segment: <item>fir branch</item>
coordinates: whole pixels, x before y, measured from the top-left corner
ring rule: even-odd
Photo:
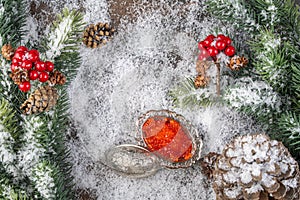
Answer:
[[[25,10],[26,4],[24,1],[20,0],[1,0],[0,3],[1,12],[0,17],[0,28],[1,46],[4,44],[9,43],[13,45],[14,46],[18,46],[16,45],[21,43],[20,42],[24,34],[24,32],[23,28],[25,24],[26,20],[26,14]]]
[[[263,78],[265,80],[277,91],[283,94],[287,92],[289,88],[289,81],[286,80],[291,80],[291,76],[289,66],[289,60],[285,58],[288,56],[286,52],[287,52],[287,43],[282,44],[281,38],[275,36],[271,31],[265,30],[260,32],[259,39],[250,43],[251,49],[254,53],[255,59],[253,63],[257,70]]]
[[[292,42],[292,43],[299,39],[299,32],[300,28],[299,17],[299,6],[292,0],[247,0],[248,7],[255,11],[260,17],[260,24],[264,27],[274,30],[278,34],[286,41]]]
[[[8,179],[4,179],[0,178],[0,197],[1,199],[18,200],[25,200],[29,199],[25,191],[19,188],[18,187],[11,184],[10,184]]]
[[[263,30],[265,31],[261,31],[259,39],[254,42],[250,42],[251,49],[254,53],[255,58],[256,58],[253,64],[262,78],[266,81],[272,86],[274,90],[278,92],[283,96],[287,96],[292,103],[293,101],[297,108],[300,109],[299,104],[298,106],[300,98],[299,93],[299,87],[300,67],[299,56],[300,52],[299,48],[288,42],[283,42],[282,38],[267,30]],[[292,109],[294,106],[292,104]]]
[[[169,95],[171,98],[173,102],[174,106],[184,108],[190,108],[200,106],[208,106],[212,104],[213,102],[213,97],[209,96],[209,92],[207,88],[202,88],[196,89],[194,85],[194,82],[192,78],[187,78],[187,79],[180,83],[179,83],[177,87],[171,90],[170,89]]]
[[[244,1],[238,0],[210,0],[206,2],[208,10],[211,14],[219,19],[224,21],[233,23],[236,29],[243,32],[246,32],[251,35],[255,35],[255,31],[256,33],[260,28],[259,21],[257,17],[257,14],[253,11],[248,9]]]
[[[56,168],[46,161],[43,161],[38,164],[33,170],[33,180],[35,188],[39,193],[40,194],[38,198],[41,199],[49,200],[54,199],[59,199],[61,198],[56,198],[57,189],[56,188],[55,180],[56,174]]]
[[[275,135],[281,139],[291,147],[292,147],[291,150],[293,152],[298,152],[298,158],[300,158],[300,116],[293,112],[288,112],[284,114],[283,114],[279,120],[279,122],[278,124],[280,128],[280,132],[282,133],[282,136]]]
[[[66,159],[69,155],[68,151],[65,146],[65,136],[69,119],[68,109],[69,109],[68,95],[67,90],[68,84],[64,84],[66,85],[58,87],[60,97],[53,111],[47,114],[42,114],[42,118],[49,122],[47,127],[48,131],[49,145],[54,153],[48,152],[48,162],[55,163],[55,185],[57,190],[55,199],[73,199],[73,194],[72,190],[73,186],[73,182],[70,173],[71,166]],[[82,33],[83,29],[82,14],[78,12],[64,9],[62,15],[58,15],[58,21],[54,23],[54,28],[50,35],[50,39],[46,45],[46,55],[48,59],[54,60],[55,68],[66,75],[69,84],[74,77],[81,63],[81,58],[78,49],[79,44],[81,43],[81,39],[78,38]],[[52,50],[56,47],[55,51]]]
[[[46,44],[45,48],[46,50],[45,54],[47,59],[52,61],[59,56],[64,52],[70,52],[78,50],[78,45],[80,40],[81,42],[80,35],[82,34],[83,28],[83,21],[82,23],[83,18],[82,14],[76,11],[70,11],[67,9],[63,9],[62,14],[57,15],[57,21],[53,23],[54,27],[50,33],[50,34],[46,40]]]

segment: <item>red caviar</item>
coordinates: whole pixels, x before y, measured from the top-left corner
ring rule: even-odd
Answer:
[[[148,149],[164,159],[168,160],[172,162],[183,162],[189,160],[193,156],[192,153],[193,144],[191,139],[186,129],[178,121],[168,117],[160,116],[149,117],[145,122],[142,127],[143,137]]]

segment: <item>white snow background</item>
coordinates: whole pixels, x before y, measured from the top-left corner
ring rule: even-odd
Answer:
[[[132,9],[137,15],[136,21],[132,22],[121,20],[117,33],[112,41],[100,49],[92,49],[82,46],[80,50],[83,61],[76,78],[70,86],[71,112],[73,122],[70,126],[68,146],[71,150],[71,161],[74,165],[72,171],[76,188],[87,189],[98,199],[110,200],[155,199],[159,200],[192,199],[207,200],[216,199],[210,184],[202,174],[199,165],[186,169],[169,170],[163,169],[153,176],[141,179],[134,179],[121,176],[102,164],[104,152],[109,148],[116,145],[128,143],[135,144],[134,135],[136,131],[135,123],[138,117],[149,110],[169,109],[181,114],[193,124],[203,136],[204,145],[202,155],[212,151],[221,152],[222,148],[236,135],[260,132],[258,126],[250,119],[224,107],[211,107],[191,110],[174,108],[167,92],[181,81],[196,74],[195,70],[197,55],[197,41],[201,40],[218,29],[223,32],[232,30],[216,20],[205,16],[203,2],[190,0],[183,1],[157,0],[151,3],[144,1],[149,7],[136,7]],[[64,6],[75,9],[84,8],[84,19],[87,24],[101,22],[110,22],[107,0],[68,0],[60,1],[42,0],[35,3],[38,4],[42,2],[47,4],[53,9],[53,13],[58,13]],[[27,38],[30,41],[38,40],[37,25],[39,19],[29,16],[27,21],[30,32]],[[49,26],[45,26],[44,33],[49,32]]]

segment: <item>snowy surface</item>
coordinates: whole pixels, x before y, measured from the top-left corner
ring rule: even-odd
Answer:
[[[112,41],[100,49],[89,49],[83,46],[80,51],[83,58],[83,63],[76,78],[70,87],[71,111],[73,123],[70,129],[70,138],[68,145],[71,150],[74,180],[77,188],[88,189],[96,199],[120,199],[124,200],[139,199],[201,199],[206,200],[215,199],[215,195],[209,183],[201,173],[200,169],[197,165],[187,169],[168,170],[163,169],[153,176],[141,179],[134,179],[123,177],[106,167],[103,158],[105,151],[113,146],[126,143],[137,144],[134,139],[136,121],[139,116],[149,110],[169,109],[180,113],[193,124],[204,137],[203,155],[211,151],[221,152],[222,148],[236,135],[259,132],[259,130],[251,119],[241,116],[227,108],[221,107],[212,107],[193,110],[174,108],[167,94],[169,90],[187,77],[194,76],[197,56],[197,42],[218,28],[221,32],[230,31],[230,27],[226,27],[213,19],[207,18],[202,5],[195,0],[185,1],[160,0],[151,3],[144,1],[142,2],[148,6],[132,8],[137,21],[131,22],[122,19],[117,33]],[[110,22],[108,8],[109,4],[104,0],[66,1],[65,5],[70,8],[81,9],[85,12],[84,19],[86,23]],[[39,27],[35,25],[36,18],[28,17],[29,37],[33,40],[38,40],[37,32]],[[64,5],[60,3],[56,4],[49,0],[42,0],[36,6],[47,4],[51,13],[58,13]],[[46,25],[45,32],[50,29]]]

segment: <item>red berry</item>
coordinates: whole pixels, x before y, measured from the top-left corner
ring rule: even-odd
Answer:
[[[229,46],[225,49],[225,53],[226,55],[231,57],[232,56],[235,54],[235,48],[233,46]]]
[[[15,53],[13,57],[14,58],[15,58],[21,61],[24,60],[25,56],[25,52],[23,51],[19,51],[15,52]]]
[[[208,35],[205,40],[208,40],[212,42],[213,40],[214,42],[215,36],[211,34],[212,35]]]
[[[213,57],[217,56],[219,52],[216,48],[212,46],[213,47],[208,47],[207,50],[210,56]]]
[[[224,40],[224,39],[226,36],[222,34],[220,34],[217,36],[217,40]]]
[[[16,52],[20,51],[24,52],[24,53],[28,51],[28,49],[24,46],[19,46],[16,50]]]
[[[19,89],[23,92],[28,92],[29,91],[31,86],[29,81],[24,81],[26,82],[23,82],[18,85]]]
[[[29,51],[27,55],[27,59],[32,62],[35,62],[39,60],[39,52],[37,50],[33,49]]]
[[[31,80],[35,80],[39,78],[39,74],[37,70],[31,70],[29,73],[29,79]]]
[[[39,81],[42,82],[46,82],[49,78],[49,74],[48,73],[43,71],[44,72],[40,72],[39,77]]]
[[[30,70],[32,67],[32,62],[31,62],[28,60],[24,60],[21,65],[21,69],[22,68],[26,70]]]
[[[209,57],[210,56],[208,51],[206,49],[202,49],[200,53],[200,55],[204,57],[205,58]]]
[[[35,69],[41,72],[46,70],[46,66],[45,62],[41,61],[37,61],[35,64]]]
[[[202,41],[198,43],[198,49],[201,50],[205,48],[205,46],[204,41]]]
[[[48,61],[45,62],[46,67],[46,71],[51,72],[54,70],[54,64],[52,62]]]
[[[225,37],[223,40],[226,44],[227,46],[231,45],[231,39],[229,37]]]
[[[203,39],[203,43],[204,47],[210,47],[212,42],[213,42],[213,40],[209,40],[205,39],[204,41]]]
[[[208,58],[203,56],[204,55],[199,54],[198,59],[199,60],[206,60]]]
[[[12,60],[12,63],[20,64],[18,63],[22,61],[14,57]]]
[[[18,67],[19,69],[19,64],[17,63],[12,63],[11,66],[11,71],[14,72]]]
[[[219,40],[217,41],[216,42],[215,47],[219,50],[221,51],[225,49],[227,45],[226,44],[223,40]]]

